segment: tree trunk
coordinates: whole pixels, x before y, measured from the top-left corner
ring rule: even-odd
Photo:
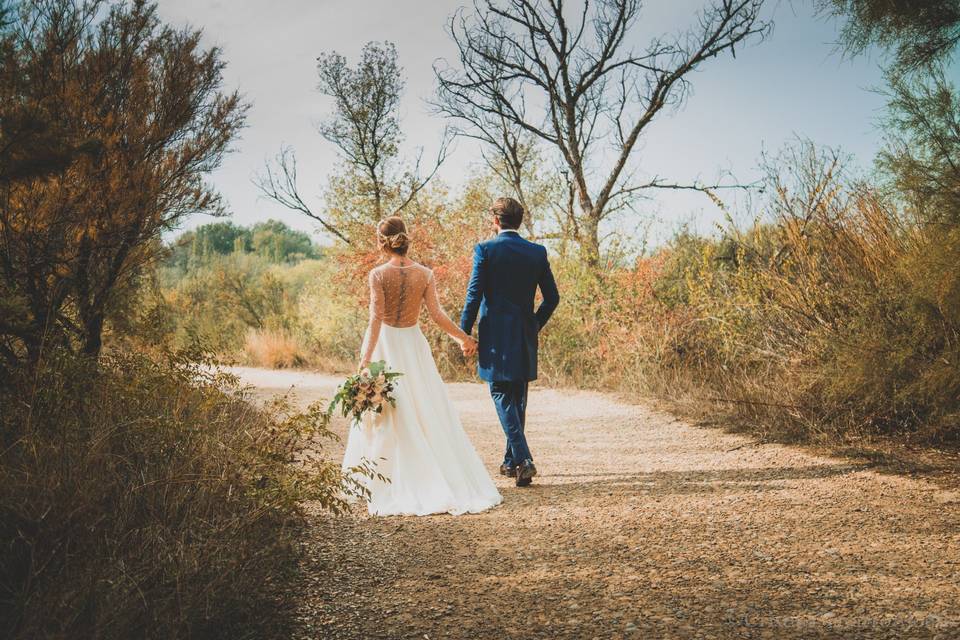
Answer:
[[[599,267],[601,260],[599,228],[599,219],[594,209],[584,211],[583,221],[580,226],[581,232],[579,241],[582,258],[591,269],[595,269]]]
[[[102,348],[102,334],[104,319],[102,314],[95,314],[84,323],[83,353],[88,356],[95,358],[99,356]]]

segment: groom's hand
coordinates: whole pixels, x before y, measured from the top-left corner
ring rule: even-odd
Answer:
[[[476,341],[472,338],[468,338],[462,343],[461,347],[464,357],[470,357],[474,356],[477,352],[478,345]]]

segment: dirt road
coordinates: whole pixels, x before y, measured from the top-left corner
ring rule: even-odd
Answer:
[[[291,586],[301,596],[302,638],[959,638],[960,629],[960,494],[921,480],[878,473],[866,464],[815,456],[792,447],[753,444],[746,438],[688,425],[662,414],[597,393],[533,388],[530,399],[527,430],[540,474],[531,488],[517,490],[508,479],[496,476],[505,504],[482,515],[370,519],[363,509],[341,520],[321,515],[312,518],[305,583]],[[449,389],[477,450],[495,474],[504,439],[485,386],[455,383]],[[291,389],[302,402],[330,395],[338,379],[315,374],[235,369],[265,397]],[[328,455],[339,457],[342,445],[329,448]],[[345,435],[347,424],[339,422],[335,430]]]

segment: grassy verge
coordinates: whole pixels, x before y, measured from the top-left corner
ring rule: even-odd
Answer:
[[[263,410],[254,406],[234,381],[177,356],[153,359],[140,355],[113,355],[95,363],[74,358],[47,358],[37,370],[18,374],[0,389],[3,445],[0,460],[0,540],[4,541],[0,563],[0,635],[9,638],[223,638],[284,637],[290,622],[282,587],[296,567],[302,504],[309,500],[335,511],[343,507],[339,467],[305,453],[305,445],[327,435],[317,407],[296,413],[280,402]]]

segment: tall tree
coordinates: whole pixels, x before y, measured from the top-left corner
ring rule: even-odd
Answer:
[[[398,154],[401,137],[398,114],[400,99],[405,85],[394,44],[370,42],[365,46],[356,68],[350,68],[345,57],[335,51],[318,57],[319,91],[334,100],[334,113],[320,124],[320,133],[327,140],[336,146],[349,165],[357,170],[364,182],[363,189],[372,201],[374,215],[379,221],[383,216],[384,201],[388,196],[388,175]]]
[[[688,91],[689,75],[710,58],[729,52],[766,33],[770,25],[759,18],[763,0],[715,0],[698,14],[695,26],[679,36],[654,38],[642,51],[632,45],[643,6],[642,0],[586,0],[575,9],[565,7],[563,0],[477,0],[472,11],[460,11],[451,19],[450,32],[459,52],[458,66],[437,65],[438,109],[461,124],[462,128],[503,155],[507,166],[516,165],[523,133],[558,153],[566,169],[578,207],[572,226],[588,264],[597,265],[600,258],[600,224],[630,195],[651,188],[706,188],[702,185],[679,185],[657,178],[635,182],[627,165],[639,140],[664,107],[681,104]]]
[[[18,112],[36,114],[62,142],[54,148],[91,151],[65,155],[42,171],[20,175],[0,185],[0,281],[14,303],[0,307],[0,351],[8,359],[39,359],[45,345],[56,344],[94,356],[100,353],[105,319],[135,284],[138,273],[158,255],[160,233],[174,227],[186,216],[195,212],[222,213],[220,198],[204,181],[204,176],[217,166],[243,124],[246,109],[236,93],[221,93],[223,63],[218,49],[203,50],[199,31],[175,29],[159,22],[155,5],[142,0],[109,3],[101,0],[32,0],[22,3],[0,41],[0,123],[15,120]],[[4,128],[0,148],[7,147],[8,130]]]
[[[891,55],[887,73],[889,103],[885,129],[888,133],[887,145],[878,158],[879,166],[891,177],[896,192],[904,199],[918,219],[925,222],[956,224],[960,219],[960,97],[948,78],[947,70],[960,40],[960,0],[820,0],[821,9],[846,19],[842,43],[850,54],[859,55],[871,46],[879,46]]]
[[[333,110],[319,125],[320,134],[336,147],[343,163],[338,173],[332,177],[327,210],[323,215],[315,213],[298,192],[296,160],[291,148],[282,149],[273,166],[268,166],[257,182],[267,198],[319,221],[326,231],[349,243],[351,236],[386,216],[402,213],[435,175],[447,154],[447,137],[443,140],[435,163],[425,176],[421,173],[422,149],[411,166],[400,161],[400,145],[403,139],[399,118],[399,107],[405,84],[396,48],[392,43],[369,42],[364,47],[359,61],[352,68],[344,56],[334,51],[318,56],[319,91],[333,101]]]
[[[960,94],[948,80],[942,68],[935,67],[928,76],[894,74],[890,78],[887,126],[888,131],[887,144],[878,157],[879,166],[891,177],[897,192],[902,195],[919,219],[926,222],[960,224]]]

